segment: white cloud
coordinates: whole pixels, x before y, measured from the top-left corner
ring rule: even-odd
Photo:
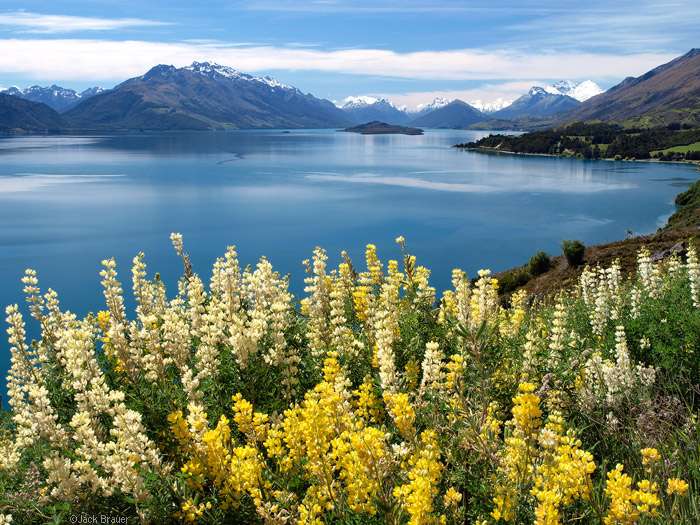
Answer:
[[[571,78],[617,79],[630,75],[638,75],[674,57],[664,53],[619,54],[563,52],[518,53],[472,49],[410,52],[404,53],[380,49],[357,49],[329,50],[263,46],[245,46],[216,43],[128,41],[85,39],[2,39],[0,43],[0,74],[11,73],[47,80],[120,80],[142,74],[155,64],[162,63],[184,66],[195,60],[211,60],[249,72],[277,70],[312,71],[429,80],[522,80],[534,78]]]
[[[83,31],[103,31],[123,29],[135,27],[150,27],[170,24],[157,21],[134,18],[100,18],[76,16],[43,14],[23,11],[0,12],[0,26],[11,27],[27,33],[63,33]]]

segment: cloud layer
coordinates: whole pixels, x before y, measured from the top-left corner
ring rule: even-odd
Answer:
[[[475,49],[461,49],[441,51],[399,52],[381,49],[356,49],[328,50],[267,46],[245,46],[223,43],[161,42],[126,40],[66,39],[0,39],[0,74],[11,73],[39,79],[117,81],[142,74],[155,64],[162,63],[184,66],[195,60],[215,61],[245,71],[311,71],[412,79],[443,80],[520,80],[536,78],[587,78],[594,72],[596,78],[618,79],[624,76],[640,74],[674,56],[664,53],[617,54],[566,52],[516,53]]]
[[[43,14],[24,11],[15,11],[11,12],[0,13],[0,27],[12,28],[25,33],[65,33],[83,31],[104,31],[124,29],[138,27],[149,27],[170,25],[164,22],[134,18],[100,18],[76,16]]]

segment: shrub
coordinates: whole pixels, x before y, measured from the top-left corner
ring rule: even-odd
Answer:
[[[531,276],[526,267],[520,267],[503,273],[499,275],[499,289],[501,293],[507,294],[512,292],[525,285],[530,279]]]
[[[583,262],[585,252],[585,248],[584,244],[577,240],[564,240],[562,243],[562,247],[563,253],[569,265],[573,267],[580,266]]]
[[[528,270],[532,276],[537,276],[542,274],[546,272],[550,269],[551,265],[551,260],[549,256],[543,251],[539,251],[530,258],[528,265]]]

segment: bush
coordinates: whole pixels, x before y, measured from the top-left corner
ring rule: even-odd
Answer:
[[[564,240],[562,243],[562,247],[563,253],[569,265],[573,267],[579,266],[583,263],[585,251],[585,247],[584,244],[577,240]]]
[[[549,256],[543,251],[539,251],[530,258],[528,265],[528,270],[532,276],[537,276],[542,274],[546,272],[550,269],[551,265],[551,260]]]
[[[527,269],[523,267],[520,267],[503,273],[499,275],[499,291],[504,294],[512,293],[523,286],[529,281],[531,276]]]

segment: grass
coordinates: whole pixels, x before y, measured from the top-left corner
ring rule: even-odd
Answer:
[[[691,144],[686,145],[676,146],[664,149],[651,152],[653,156],[667,153],[686,153],[691,152],[700,151],[700,142],[696,142]]]

